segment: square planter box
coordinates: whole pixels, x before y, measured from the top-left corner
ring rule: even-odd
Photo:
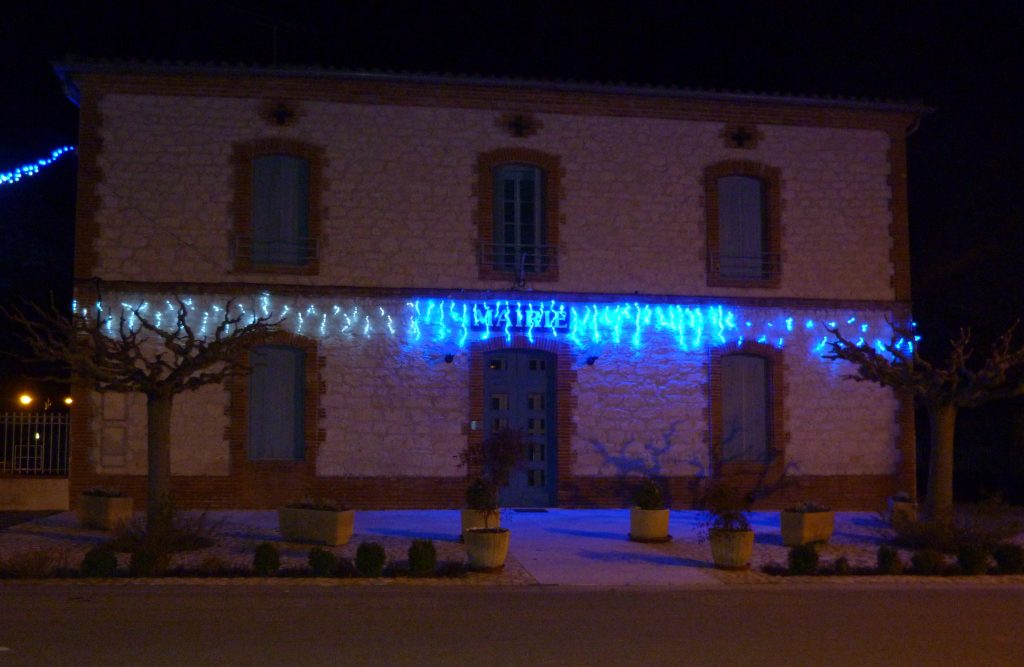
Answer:
[[[290,542],[314,543],[335,546],[346,544],[352,536],[354,523],[354,510],[339,511],[295,508],[284,507],[278,509],[279,531],[283,539]]]
[[[77,512],[79,520],[82,526],[104,530],[112,530],[132,519],[133,501],[131,497],[115,497],[88,495],[82,494],[79,499]]]
[[[817,542],[827,542],[832,535],[834,526],[834,511],[808,512],[798,512],[782,511],[781,516],[781,530],[783,545],[788,546],[794,546]]]

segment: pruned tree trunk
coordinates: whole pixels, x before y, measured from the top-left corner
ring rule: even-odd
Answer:
[[[945,522],[953,521],[953,456],[955,423],[958,409],[955,404],[928,405],[927,407],[930,425],[930,446],[928,488],[926,507],[926,514],[933,520]]]
[[[154,393],[147,396],[148,483],[146,513],[148,534],[157,535],[170,528],[171,518],[171,463],[170,452],[171,430],[171,415],[173,403],[173,393]]]

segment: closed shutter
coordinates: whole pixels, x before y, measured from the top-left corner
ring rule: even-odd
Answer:
[[[251,374],[249,380],[249,458],[255,460],[301,460],[304,455],[304,352],[296,348],[272,346],[261,346],[250,351]]]
[[[764,223],[762,182],[753,176],[724,176],[718,180],[719,236],[719,274],[724,277],[759,279],[764,278]]]
[[[252,259],[253,263],[296,265],[302,265],[309,261],[306,245],[308,236],[309,202],[309,162],[303,158],[286,155],[266,155],[255,158],[253,162],[252,206]]]
[[[724,356],[721,361],[722,411],[721,455],[723,462],[767,462],[768,454],[768,361],[758,356],[737,354]]]

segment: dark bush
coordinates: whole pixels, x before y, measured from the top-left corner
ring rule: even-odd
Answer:
[[[989,560],[990,552],[984,545],[965,545],[961,546],[957,553],[957,564],[961,572],[966,575],[982,575],[987,573]]]
[[[498,505],[498,490],[496,485],[489,480],[482,478],[477,478],[466,488],[466,502],[467,508],[480,511],[493,511],[497,509]]]
[[[662,487],[653,480],[648,478],[643,480],[633,491],[633,502],[636,507],[643,510],[659,510],[666,508]]]
[[[364,542],[359,545],[356,555],[355,566],[360,574],[365,577],[380,577],[383,572],[386,561],[386,554],[383,546],[375,542]]]
[[[332,576],[337,566],[337,558],[332,552],[320,547],[314,547],[309,551],[308,562],[309,568],[313,576],[320,577]]]
[[[351,559],[342,557],[337,559],[336,565],[333,572],[334,576],[341,578],[353,578],[359,576],[359,573]]]
[[[258,544],[254,552],[253,569],[254,573],[258,576],[271,576],[276,575],[280,567],[280,556],[277,547],[272,544],[267,542]]]
[[[849,561],[844,555],[834,560],[833,567],[834,574],[840,576],[846,576],[851,574],[851,567]]]
[[[410,572],[412,576],[428,576],[434,573],[437,565],[437,559],[436,550],[432,540],[417,539],[413,541],[408,551],[409,565]]]
[[[146,516],[137,516],[117,529],[107,546],[115,552],[131,552],[141,545],[148,545],[168,553],[204,549],[215,545],[222,522],[211,521],[205,512],[180,512],[170,508],[166,527],[158,530],[148,530]]]
[[[912,568],[915,574],[926,576],[933,576],[941,574],[945,567],[945,559],[941,551],[934,549],[923,549],[914,553],[912,557]]]
[[[114,576],[118,565],[116,555],[111,549],[103,546],[99,546],[91,549],[84,555],[80,568],[80,574],[83,577],[94,578],[109,578]]]
[[[136,546],[131,552],[129,572],[134,577],[154,577],[162,575],[168,569],[170,561],[170,554],[160,545],[142,543]]]
[[[1024,570],[1024,548],[1017,544],[1013,543],[1001,543],[994,548],[993,555],[997,565],[997,571],[1001,574],[1016,574]]]
[[[788,563],[790,575],[805,575],[814,574],[818,566],[819,556],[817,550],[814,545],[807,544],[793,546],[790,550],[788,556]]]
[[[879,574],[894,575],[903,572],[903,564],[898,551],[890,546],[884,545],[878,548],[877,557],[877,570]]]
[[[980,545],[991,550],[1000,542],[1013,536],[1020,530],[1020,524],[1014,521],[1001,519],[995,516],[978,516],[974,517],[962,517],[952,522],[894,518],[891,525],[895,533],[892,541],[897,546],[917,550],[931,549],[946,553],[957,553],[962,547]]]

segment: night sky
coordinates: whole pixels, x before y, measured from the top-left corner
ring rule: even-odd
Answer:
[[[927,342],[939,345],[961,326],[972,326],[982,341],[1024,314],[1024,84],[1024,2],[793,2],[721,3],[421,2],[113,2],[91,2],[22,2],[5,8],[0,21],[0,172],[45,155],[59,145],[77,143],[77,109],[65,100],[49,64],[70,54],[93,57],[297,65],[538,78],[922,101],[936,109],[909,139],[910,209],[915,314]],[[33,178],[0,189],[0,301],[69,294],[75,162],[71,156]],[[4,324],[0,323],[0,348],[15,349]],[[0,375],[21,372],[10,362],[0,362]]]

